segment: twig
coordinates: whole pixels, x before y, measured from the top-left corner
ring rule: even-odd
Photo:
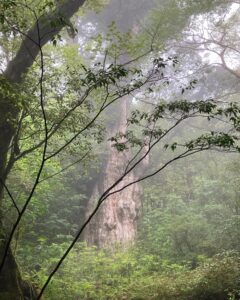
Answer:
[[[0,180],[0,181],[2,185],[3,185],[7,192],[7,193],[12,201],[12,202],[18,213],[20,216],[20,211],[17,205],[13,196],[5,183],[4,180],[3,181],[1,177]]]
[[[63,168],[59,171],[48,176],[44,178],[39,181],[39,184],[42,183],[42,182],[54,177],[55,176],[65,171],[74,165],[80,162],[86,158],[90,151],[90,149],[88,152],[84,154],[81,158],[70,164]]]

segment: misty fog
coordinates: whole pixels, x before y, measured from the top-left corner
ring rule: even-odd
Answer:
[[[128,0],[43,0],[0,0],[0,269],[0,300],[46,299],[53,300],[141,300],[240,300],[240,163],[239,156],[240,108],[239,104],[240,84],[240,2],[228,0]]]

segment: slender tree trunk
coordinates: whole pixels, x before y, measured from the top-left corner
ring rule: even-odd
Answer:
[[[137,231],[137,221],[141,212],[141,197],[142,191],[139,184],[135,184],[113,195],[105,200],[98,212],[87,227],[84,235],[88,245],[97,245],[99,248],[112,246],[115,244],[120,244],[125,246],[132,243],[135,240]],[[109,144],[108,149],[108,158],[101,177],[95,186],[86,211],[86,218],[91,212],[95,206],[99,197],[111,185],[122,175],[129,159],[130,159],[131,155],[130,151],[119,152]],[[118,109],[119,120],[117,120],[114,130],[108,133],[110,137],[114,135],[118,132],[126,133],[126,129],[128,102],[127,98],[121,100],[120,108],[119,106]],[[137,179],[136,175],[131,171],[112,191],[116,190]]]

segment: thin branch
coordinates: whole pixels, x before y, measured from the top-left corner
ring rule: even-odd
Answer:
[[[88,89],[80,100],[78,100],[76,105],[67,112],[61,120],[53,125],[52,126],[48,132],[48,140],[56,133],[62,124],[71,114],[74,111],[82,104],[89,95],[89,94],[92,89],[93,88],[89,89]],[[16,162],[18,160],[25,156],[41,147],[45,142],[45,137],[43,140],[38,143],[34,146],[20,153],[15,159]]]
[[[41,163],[35,180],[34,184],[28,197],[23,207],[20,212],[16,221],[13,226],[6,244],[5,250],[4,251],[2,260],[0,266],[0,273],[3,269],[3,267],[5,263],[12,240],[20,222],[28,206],[37,187],[39,183],[39,180],[43,170],[45,164],[46,158],[45,159],[47,149],[48,141],[48,135],[47,122],[45,110],[44,105],[44,93],[43,88],[44,66],[44,58],[41,46],[39,41],[40,63],[41,67],[40,84],[40,104],[44,121],[45,139],[43,150]],[[40,34],[38,22],[37,18],[38,37],[40,40]]]
[[[53,153],[45,158],[48,160],[57,155],[61,152],[70,144],[81,134],[92,125],[102,112],[109,104],[107,105],[105,105],[109,95],[109,93],[108,91],[103,102],[102,107],[101,105],[100,109],[93,119],[83,128],[79,131],[67,142],[57,150]],[[112,102],[113,101],[109,102],[112,103]]]
[[[142,151],[143,150],[145,145],[142,145],[132,158],[128,161],[127,165],[126,165],[124,173],[126,173],[127,172],[129,167],[131,164],[137,157]]]
[[[84,154],[81,158],[70,164],[63,168],[59,171],[52,174],[44,178],[39,181],[39,184],[42,183],[42,182],[52,178],[61,173],[62,173],[74,165],[75,165],[80,162],[84,160],[87,156],[89,154],[90,150],[88,152]]]
[[[5,183],[4,180],[3,181],[1,177],[0,180],[0,181],[2,185],[3,185],[7,192],[7,193],[9,196],[13,204],[19,215],[20,215],[20,211],[17,205],[13,196]]]
[[[79,131],[69,140],[62,146],[52,154],[45,158],[48,160],[57,155],[69,145],[81,134],[86,130],[92,126],[96,120],[102,113],[104,111],[112,104],[126,95],[136,90],[137,89],[139,89],[146,84],[149,80],[150,76],[148,76],[144,82],[142,82],[140,86],[136,88],[137,87],[134,87],[130,90],[128,90],[122,94],[121,94],[117,96],[109,102],[107,104],[107,102],[109,95],[108,86],[107,88],[107,92],[102,104],[98,112],[97,113],[86,126]]]
[[[152,177],[160,172],[164,169],[170,164],[175,161],[181,158],[184,158],[188,156],[199,152],[204,150],[206,150],[202,148],[194,151],[190,152],[190,150],[187,150],[176,157],[170,160],[166,163],[160,168],[150,174],[144,176],[138,179],[127,184],[123,187],[110,193],[109,193],[101,199],[101,202],[105,201],[108,197],[119,192],[120,192],[126,188],[134,184],[138,183],[151,177]]]

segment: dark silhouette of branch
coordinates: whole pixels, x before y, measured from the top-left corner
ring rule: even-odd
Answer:
[[[133,87],[132,89],[128,90],[128,89],[123,93],[117,96],[107,103],[107,102],[109,95],[109,91],[107,91],[106,95],[100,108],[98,112],[97,113],[86,126],[79,131],[70,139],[62,146],[57,150],[53,153],[46,157],[46,160],[48,160],[57,155],[61,152],[68,146],[81,134],[93,125],[94,123],[102,113],[104,111],[111,105],[118,100],[134,91],[138,90],[148,82],[151,75],[147,77],[145,81],[141,83],[141,85],[137,87]]]
[[[38,19],[36,19],[37,29],[39,42],[40,62],[41,67],[40,84],[40,104],[43,118],[44,122],[45,137],[45,141],[43,149],[42,158],[40,165],[34,184],[28,197],[23,207],[19,213],[18,217],[16,221],[13,226],[6,244],[0,266],[0,272],[2,271],[4,264],[6,260],[9,249],[11,245],[12,240],[20,222],[28,206],[37,187],[39,183],[39,180],[41,176],[46,160],[45,156],[46,156],[47,147],[48,143],[48,132],[46,115],[44,105],[44,93],[43,88],[44,66],[44,58],[42,49],[40,43],[40,31],[38,23]]]
[[[181,121],[179,120],[164,133],[157,141],[152,144],[146,152],[132,167],[127,170],[125,170],[124,174],[117,180],[101,195],[95,208],[84,223],[79,230],[77,234],[69,246],[66,251],[50,274],[48,278],[42,288],[37,298],[37,300],[41,299],[42,296],[45,290],[49,284],[51,280],[54,275],[58,270],[65,259],[76,243],[81,235],[83,231],[97,212],[103,202],[111,195],[110,191],[120,183],[136,166],[140,164],[142,160],[146,157],[154,146],[164,137],[180,123],[184,118],[182,118]],[[130,184],[126,186],[126,187],[130,185]],[[136,183],[137,181],[133,182]]]
[[[9,196],[11,200],[19,215],[20,215],[20,211],[13,196],[5,183],[4,180],[3,181],[0,177],[0,181],[1,183],[4,187],[6,189],[7,193]]]
[[[90,222],[97,212],[104,201],[110,196],[121,191],[130,186],[153,176],[158,173],[164,169],[170,164],[178,159],[186,157],[189,150],[185,151],[185,152],[169,161],[156,171],[139,179],[132,182],[126,185],[120,189],[112,192],[110,194],[109,191],[114,187],[111,187],[105,191],[99,199],[97,204],[95,208],[84,223],[79,230],[77,234],[65,252],[56,265],[43,286],[37,298],[37,300],[41,299],[41,298],[43,294],[50,282],[52,278],[58,270],[72,249],[78,240],[82,233],[86,227]],[[204,150],[205,149],[199,149],[188,155],[191,155]]]
[[[90,88],[92,89],[88,89],[82,97],[77,102],[64,116],[61,120],[53,125],[52,126],[48,132],[48,140],[50,140],[50,138],[54,136],[54,134],[58,131],[61,126],[61,125],[77,108],[82,105],[85,100],[89,95],[90,91],[94,88]],[[16,161],[31,153],[41,147],[45,142],[45,138],[32,147],[20,153],[15,159],[15,161]]]

